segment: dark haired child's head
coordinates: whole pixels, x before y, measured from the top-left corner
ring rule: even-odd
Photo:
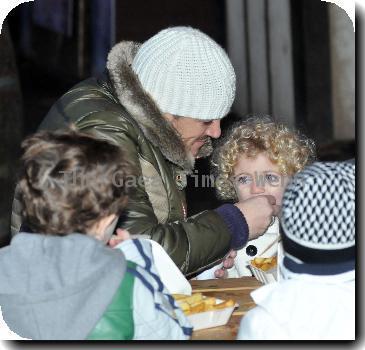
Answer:
[[[286,189],[283,197],[282,214],[281,222],[283,230],[282,235],[286,258],[284,262],[291,271],[300,273],[321,274],[330,275],[348,271],[354,268],[355,250],[355,165],[347,162],[330,162],[324,163],[316,162],[296,175]]]
[[[131,173],[131,167],[126,160],[120,148],[106,141],[98,139],[92,136],[73,131],[63,132],[39,132],[29,137],[22,143],[23,155],[23,172],[19,183],[22,196],[23,211],[22,216],[27,225],[34,232],[53,235],[66,235],[74,232],[91,234],[97,238],[106,241],[105,231],[111,234],[107,228],[114,224],[126,205],[128,196],[128,189],[124,186],[125,180]]]

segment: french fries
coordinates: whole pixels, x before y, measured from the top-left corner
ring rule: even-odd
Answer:
[[[277,258],[275,255],[274,257],[266,258],[258,257],[251,260],[251,265],[264,271],[267,271],[273,268],[277,265]]]
[[[186,299],[187,297],[187,295],[183,294],[173,294],[173,298],[177,301],[182,299]]]
[[[203,296],[202,293],[195,293],[190,296],[179,294],[174,294],[172,295],[176,301],[179,306],[186,315],[202,312],[214,310],[218,310],[234,306],[235,302],[232,299],[218,303],[216,298]]]

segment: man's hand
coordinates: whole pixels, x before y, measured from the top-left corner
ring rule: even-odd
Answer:
[[[114,247],[123,241],[126,240],[130,239],[130,235],[128,231],[120,228],[119,227],[116,231],[116,235],[113,235],[110,239],[108,243],[109,246],[113,248]]]
[[[262,195],[253,197],[241,202],[235,203],[236,207],[241,210],[245,218],[249,228],[249,240],[255,239],[265,232],[268,227],[271,223],[273,216],[278,216],[280,208],[276,203],[275,197],[268,195]]]
[[[228,255],[224,258],[223,263],[223,268],[221,268],[215,271],[214,274],[216,278],[225,278],[227,271],[225,270],[232,268],[234,264],[234,260],[237,255],[237,253],[235,250],[231,250]]]

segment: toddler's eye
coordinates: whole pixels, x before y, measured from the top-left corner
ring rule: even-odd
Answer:
[[[236,178],[236,181],[240,184],[246,185],[247,184],[251,183],[252,180],[250,176],[246,175],[240,175],[240,176]]]
[[[277,184],[279,181],[279,176],[274,174],[269,174],[271,173],[265,175],[265,177],[266,181],[270,184]]]

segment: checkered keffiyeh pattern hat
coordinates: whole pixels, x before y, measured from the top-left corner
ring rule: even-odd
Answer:
[[[330,162],[324,163],[316,162],[296,175],[288,186],[283,196],[282,211],[283,244],[285,252],[300,261],[306,263],[324,263],[329,264],[353,260],[355,256],[355,165],[347,162]]]

